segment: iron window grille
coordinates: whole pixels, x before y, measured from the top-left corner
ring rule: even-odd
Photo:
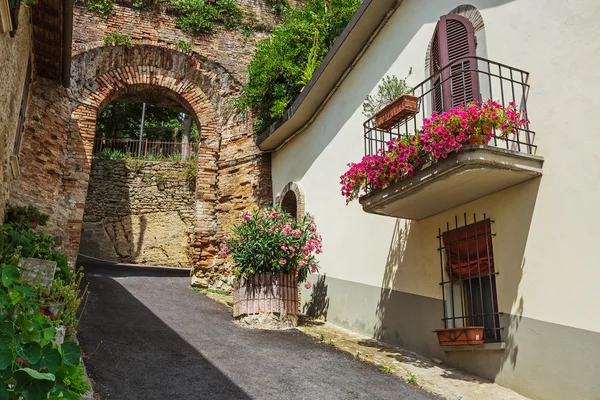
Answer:
[[[443,305],[443,320],[445,328],[457,328],[471,326],[484,326],[484,341],[489,342],[496,342],[501,340],[500,312],[498,310],[496,283],[497,272],[495,267],[492,240],[495,235],[491,230],[493,221],[484,214],[483,219],[478,221],[476,214],[473,214],[473,222],[468,225],[466,212],[463,217],[462,226],[459,226],[459,217],[455,216],[453,229],[447,222],[445,229],[438,229],[439,252],[441,269],[441,282]]]

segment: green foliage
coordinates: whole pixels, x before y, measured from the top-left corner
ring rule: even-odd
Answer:
[[[0,233],[0,254],[2,258],[2,264],[0,268],[0,344],[0,399],[19,399],[38,400],[52,398],[82,399],[80,395],[85,387],[78,378],[84,376],[80,362],[81,350],[76,343],[67,340],[60,348],[53,341],[56,335],[56,328],[64,322],[62,311],[52,316],[44,307],[47,300],[40,291],[40,287],[21,281],[17,263],[23,249],[13,241],[14,237],[7,233],[12,230],[5,226]],[[71,286],[70,290],[78,294],[77,288]],[[60,282],[54,281],[55,288],[61,286]]]
[[[299,8],[283,7],[282,24],[274,29],[271,36],[259,42],[253,58],[248,68],[248,81],[244,88],[244,92],[235,104],[240,111],[251,111],[256,118],[255,132],[260,133],[283,115],[292,102],[299,94],[327,53],[361,4],[361,0],[331,0],[327,2],[320,0],[306,0]]]
[[[386,365],[381,367],[380,366],[380,371],[387,374],[391,374],[393,371],[393,370],[392,366],[388,365]]]
[[[175,47],[180,50],[185,51],[190,51],[194,48],[193,47],[191,43],[180,39],[176,42]]]
[[[333,339],[331,338],[330,338],[327,343],[328,345],[333,346],[335,345],[335,343]]]
[[[88,9],[95,12],[100,13],[104,19],[108,19],[110,15],[114,12],[114,4],[113,0],[90,0],[88,4]]]
[[[412,69],[411,67],[408,74],[404,79],[400,79],[395,76],[385,76],[379,86],[378,84],[378,91],[375,96],[367,95],[367,96],[363,105],[363,114],[368,118],[373,117],[377,112],[403,95],[411,93],[413,88],[407,85],[406,81],[412,73]]]
[[[242,25],[243,15],[243,9],[238,5],[236,0],[216,0],[213,2],[206,0],[174,0],[172,6],[179,12],[179,16],[177,20],[177,26],[187,32],[192,34],[201,33],[208,33],[213,31],[213,23],[218,22],[223,23],[226,29],[234,29]]]
[[[30,230],[29,225],[11,224],[6,224],[1,229],[1,235],[4,243],[16,252],[22,257],[29,257],[58,262],[55,278],[65,281],[71,279],[72,273],[68,263],[68,258],[63,254],[56,250],[56,244],[53,238],[49,235],[45,233],[34,232]]]
[[[417,377],[416,374],[415,374],[411,372],[407,372],[407,376],[404,378],[407,383],[412,384],[416,384]]]
[[[137,140],[139,136],[143,104],[137,103],[130,103],[112,102],[99,113],[96,128],[97,137],[101,137],[109,139],[132,139]],[[145,113],[144,124],[144,132],[143,139],[159,141],[172,141],[178,137],[183,130],[183,124],[184,116],[181,112],[156,106],[151,104],[147,104]]]
[[[129,47],[133,47],[133,43],[131,41],[131,37],[127,35],[124,35],[116,31],[114,31],[104,38],[104,43],[106,46],[113,45],[121,45]]]
[[[100,152],[98,152],[93,156],[98,159],[111,160],[124,160],[131,156],[131,154],[130,153],[126,153],[119,150],[111,149],[104,149]]]
[[[36,222],[41,226],[45,226],[49,218],[47,214],[42,213],[39,209],[31,205],[26,206],[9,206],[7,213],[7,221],[13,223],[22,225],[27,223]]]
[[[206,295],[210,293],[222,295],[229,295],[232,293],[226,292],[228,291],[214,289],[206,288],[204,289],[193,287],[192,290],[196,291],[203,295]]]
[[[194,190],[196,186],[197,172],[197,163],[195,162],[190,162],[185,164],[184,171],[184,176],[190,190]]]

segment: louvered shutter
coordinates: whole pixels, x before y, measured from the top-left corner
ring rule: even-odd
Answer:
[[[461,104],[465,104],[479,98],[479,92],[477,72],[477,63],[475,59],[467,59],[460,61],[464,57],[476,55],[476,47],[474,29],[469,20],[459,15],[446,15],[441,18],[436,27],[432,41],[430,70],[434,86],[432,93],[434,111],[446,111]],[[453,63],[451,67],[442,70],[442,68]]]

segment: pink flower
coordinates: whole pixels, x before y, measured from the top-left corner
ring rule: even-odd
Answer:
[[[280,259],[279,261],[279,265],[280,264],[284,265],[288,262],[284,259]]]
[[[227,245],[223,245],[220,250],[220,254],[223,256],[227,256],[230,252],[230,250]]]
[[[248,221],[252,218],[252,212],[250,211],[245,212],[241,213],[240,218],[241,219]]]
[[[304,285],[307,290],[311,289],[312,287],[312,283],[310,282],[306,282],[305,285]]]

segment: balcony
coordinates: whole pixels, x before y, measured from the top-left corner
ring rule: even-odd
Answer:
[[[445,158],[436,159],[430,155],[425,157],[412,176],[407,176],[383,188],[368,187],[366,195],[359,199],[364,212],[414,220],[424,219],[460,205],[497,192],[542,175],[543,158],[536,155],[535,136],[528,121],[507,136],[494,127],[491,133],[491,140],[485,144],[465,144],[457,151],[452,152]],[[437,73],[414,88],[413,93],[417,98],[417,109],[390,128],[384,129],[378,127],[377,118],[373,117],[364,123],[365,156],[385,155],[388,141],[410,137],[421,128],[423,117],[429,118],[436,109],[440,112],[475,100],[482,104],[488,100],[495,100],[503,106],[513,103],[526,115],[529,86],[527,82],[529,74],[525,71],[477,57],[465,57],[441,69]]]

